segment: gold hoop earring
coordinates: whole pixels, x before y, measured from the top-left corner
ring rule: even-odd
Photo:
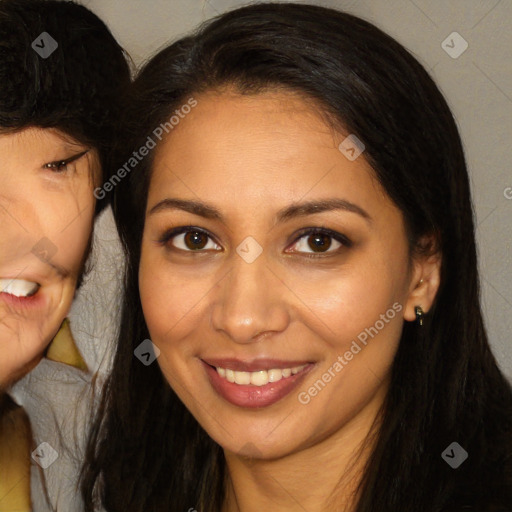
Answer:
[[[415,306],[415,308],[416,320],[419,326],[423,326],[423,323],[424,313],[421,307],[422,306]]]

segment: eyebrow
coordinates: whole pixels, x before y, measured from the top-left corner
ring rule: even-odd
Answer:
[[[290,205],[278,211],[273,222],[276,224],[282,223],[291,219],[329,211],[345,211],[359,215],[371,224],[372,218],[363,208],[349,201],[338,198],[332,198],[323,200],[309,201]],[[224,222],[224,218],[218,209],[211,205],[200,201],[171,198],[167,198],[154,205],[147,214],[152,215],[158,212],[169,210],[182,210],[205,218]]]

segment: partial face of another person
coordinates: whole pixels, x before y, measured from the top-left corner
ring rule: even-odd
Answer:
[[[91,237],[95,204],[93,193],[95,177],[99,177],[99,162],[96,152],[51,129],[28,128],[16,133],[0,133],[0,152],[2,159],[0,170],[0,292],[0,388],[4,388],[35,366],[68,312],[75,292],[76,283],[84,264],[84,257]]]
[[[403,216],[378,183],[363,154],[354,159],[355,152],[341,152],[339,146],[348,134],[335,133],[312,103],[292,93],[272,92],[244,96],[226,92],[197,95],[197,106],[182,119],[156,151],[148,197],[139,278],[142,305],[152,341],[161,351],[157,360],[168,382],[211,437],[228,451],[250,456],[279,457],[306,449],[338,434],[348,425],[363,427],[375,414],[384,397],[404,320],[413,320],[418,283],[425,268],[411,260]],[[421,305],[427,311],[430,303],[426,294]]]

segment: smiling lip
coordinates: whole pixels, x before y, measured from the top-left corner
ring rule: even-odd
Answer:
[[[267,360],[257,360],[250,363],[232,359],[210,360],[201,360],[212,386],[217,393],[227,401],[236,406],[250,408],[258,408],[272,405],[288,395],[300,383],[313,367],[313,363],[307,362]],[[304,366],[298,373],[282,378],[276,382],[269,382],[261,386],[250,384],[237,384],[229,381],[219,375],[216,368],[228,368],[235,371],[246,372],[254,372],[265,370],[290,368]]]
[[[265,370],[270,370],[276,368],[291,368],[309,364],[311,361],[295,361],[272,359],[257,359],[250,362],[231,358],[210,358],[202,360],[207,364],[215,367],[228,368],[235,371],[240,371],[251,372]]]
[[[25,296],[17,296],[8,292],[0,292],[0,302],[6,304],[11,308],[16,310],[39,309],[43,309],[47,302],[45,294],[41,292],[41,285],[39,284],[37,290],[32,294]],[[9,280],[21,280],[35,283],[40,283],[39,277],[33,276],[23,276],[19,275],[15,277],[11,277],[2,275],[1,279],[6,281]]]
[[[14,295],[8,293],[0,292],[0,301],[10,306],[11,308],[19,310],[34,309],[43,309],[47,302],[46,296],[39,290],[35,294],[30,296],[24,297],[18,297]]]
[[[33,295],[37,292],[40,287],[39,283],[34,281],[30,281],[23,279],[19,279],[4,278],[0,277],[0,292],[1,292],[17,296],[18,297],[29,297]]]

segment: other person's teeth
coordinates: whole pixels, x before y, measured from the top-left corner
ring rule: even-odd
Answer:
[[[248,385],[263,386],[269,383],[273,383],[296,374],[303,370],[307,365],[302,365],[296,367],[281,369],[262,370],[253,372],[237,371],[225,368],[219,367],[216,368],[218,375],[229,382],[241,385]]]
[[[27,297],[35,294],[39,288],[39,284],[37,283],[24,280],[20,279],[8,279],[0,278],[0,293],[6,293],[18,297]]]

